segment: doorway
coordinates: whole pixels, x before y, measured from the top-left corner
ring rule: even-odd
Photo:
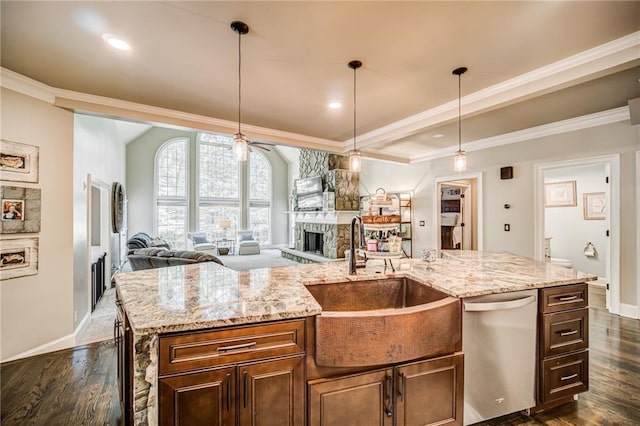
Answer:
[[[434,226],[434,246],[439,250],[482,250],[483,243],[482,230],[482,173],[473,173],[439,178],[435,179]]]
[[[619,256],[620,202],[619,155],[590,158],[540,164],[535,166],[535,209],[534,246],[536,259],[559,262],[585,272],[598,275],[599,280],[606,289],[606,307],[611,313],[619,314],[620,306],[619,283]],[[550,195],[557,185],[563,185],[568,189],[567,194],[570,199],[564,206],[558,206],[545,197],[545,190]],[[597,196],[604,207],[600,215],[594,215],[589,206]]]

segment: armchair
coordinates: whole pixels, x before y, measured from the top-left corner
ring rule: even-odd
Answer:
[[[242,230],[238,232],[238,255],[245,255],[260,254],[260,247],[259,243],[255,238],[252,230]]]
[[[213,255],[217,254],[217,248],[215,244],[208,241],[206,234],[203,231],[198,233],[188,233],[187,236],[191,247],[188,249],[195,251],[207,252],[213,254]]]

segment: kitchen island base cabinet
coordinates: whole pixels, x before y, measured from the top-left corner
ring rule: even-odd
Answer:
[[[388,368],[332,379],[319,379],[309,383],[309,426],[339,426],[343,425],[358,426],[378,425],[382,426],[445,425],[462,425],[463,405],[463,354],[457,353],[452,355],[400,365],[393,368]]]
[[[304,359],[302,355],[288,358],[244,364],[237,366],[159,379],[160,411],[160,425],[186,425],[190,426],[205,425],[304,425]]]

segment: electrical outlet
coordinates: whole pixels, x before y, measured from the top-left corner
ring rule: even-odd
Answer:
[[[504,224],[504,231],[508,231],[506,232],[510,231],[510,224]]]

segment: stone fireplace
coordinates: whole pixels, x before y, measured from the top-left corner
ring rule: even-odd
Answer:
[[[323,249],[324,245],[323,240],[324,233],[320,232],[308,231],[304,230],[304,242],[303,251],[318,254],[323,255]]]

